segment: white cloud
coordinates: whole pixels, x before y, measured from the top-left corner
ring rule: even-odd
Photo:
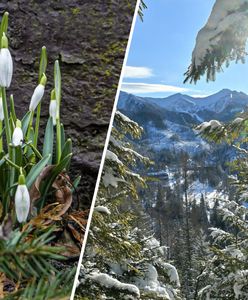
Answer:
[[[124,72],[124,78],[149,78],[153,76],[153,72],[152,69],[146,67],[142,67],[126,66]]]
[[[123,82],[121,88],[121,90],[126,92],[129,93],[138,94],[157,93],[164,92],[173,93],[177,93],[186,92],[190,90],[188,89],[175,86],[160,84],[139,83],[135,83]]]

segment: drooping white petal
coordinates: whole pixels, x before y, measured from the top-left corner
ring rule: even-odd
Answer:
[[[9,87],[11,83],[13,72],[13,61],[10,52],[8,48],[2,48],[0,51],[0,86],[5,87]]]
[[[30,111],[34,111],[38,105],[42,98],[44,94],[44,91],[45,87],[41,84],[39,84],[35,89],[32,96],[29,108]]]
[[[12,138],[12,143],[15,147],[16,146],[22,145],[23,137],[23,133],[21,128],[20,127],[16,127],[14,130]]]
[[[52,116],[53,121],[53,125],[56,125],[56,120],[57,106],[57,102],[56,100],[52,100],[50,101],[49,112],[51,118]]]
[[[15,207],[17,219],[19,223],[25,222],[27,219],[29,213],[30,207],[30,196],[26,185],[18,185],[15,196]]]
[[[3,121],[4,119],[3,105],[2,101],[2,97],[0,97],[0,120]]]

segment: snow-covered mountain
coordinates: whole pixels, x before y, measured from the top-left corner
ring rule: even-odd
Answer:
[[[192,153],[209,147],[208,143],[195,134],[194,127],[199,123],[213,119],[225,122],[231,121],[237,115],[248,110],[248,95],[242,92],[232,91],[228,89],[224,89],[219,92],[207,97],[201,98],[196,98],[186,95],[178,93],[166,98],[161,98],[141,97],[121,92],[118,104],[118,109],[132,119],[140,124],[145,129],[145,133],[143,139],[155,149],[171,148],[182,149]]]

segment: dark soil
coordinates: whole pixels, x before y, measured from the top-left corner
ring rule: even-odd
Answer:
[[[71,168],[71,177],[81,174],[82,178],[79,190],[80,208],[86,208],[90,206],[107,131],[124,56],[134,11],[136,0],[62,0],[54,1],[46,0],[42,1],[32,0],[9,1],[3,0],[0,4],[0,16],[5,11],[10,12],[9,26],[10,49],[14,59],[14,74],[10,92],[14,94],[18,117],[21,118],[28,109],[31,95],[37,83],[40,50],[43,45],[47,46],[49,64],[47,73],[48,81],[45,98],[42,104],[42,125],[46,123],[49,102],[53,79],[53,62],[59,58],[62,75],[62,100],[61,119],[65,126],[67,136],[71,136],[73,140],[73,149],[74,155]]]

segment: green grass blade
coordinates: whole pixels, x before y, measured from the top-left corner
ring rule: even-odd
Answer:
[[[43,157],[49,154],[51,154],[51,157],[49,163],[50,165],[52,162],[53,147],[54,137],[54,132],[52,116],[51,118],[50,116],[47,122],[44,139],[43,146]]]
[[[29,126],[31,115],[32,117],[32,112],[28,111],[25,115],[22,120],[22,128],[23,134],[25,137]]]
[[[13,95],[11,95],[10,98],[10,111],[14,124],[16,124],[17,119],[15,110],[14,101]]]
[[[50,159],[51,155],[49,153],[47,156],[40,160],[37,164],[32,167],[29,173],[26,178],[26,184],[29,189],[35,181],[36,179],[44,168],[48,163]]]
[[[8,23],[8,17],[9,13],[7,12],[5,12],[2,18],[0,29],[0,37],[1,39],[4,31],[7,35]]]
[[[44,72],[45,73],[46,73],[47,63],[47,55],[46,48],[47,47],[43,46],[41,52],[40,60],[39,69],[39,83]]]
[[[44,185],[44,191],[42,193],[43,198],[45,198],[51,187],[53,183],[56,178],[66,167],[70,162],[72,155],[72,153],[70,153],[62,160],[60,162],[53,170],[50,177],[47,179]]]

